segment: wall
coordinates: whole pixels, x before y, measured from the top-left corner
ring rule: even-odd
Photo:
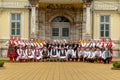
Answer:
[[[26,7],[28,4],[27,0],[0,0],[0,40],[4,40],[9,39],[11,34],[10,35],[11,31],[10,18],[11,18],[10,14],[13,13],[20,13],[21,15],[21,35],[20,35],[22,39],[25,38],[23,39],[28,39],[28,9]]]

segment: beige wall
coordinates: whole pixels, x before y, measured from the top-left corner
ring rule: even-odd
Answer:
[[[95,32],[94,37],[95,35],[95,39],[99,39],[100,37],[100,33],[99,35],[100,29],[100,16],[103,15],[110,15],[110,37],[114,40],[119,40],[120,38],[120,34],[119,36],[120,32],[120,14],[116,13],[118,12],[110,11],[96,11],[94,17],[94,22],[95,20],[94,24],[95,30],[94,29]]]
[[[100,26],[100,16],[103,15],[110,15],[110,37],[114,40],[120,40],[120,34],[119,36],[120,32],[120,12],[118,11],[120,7],[119,8],[120,2],[120,0],[93,0],[95,1],[94,4],[94,26],[95,30],[94,31],[95,34],[94,35],[95,39],[99,39],[100,37],[100,28],[99,30]]]
[[[11,34],[11,28],[10,21],[11,13],[20,13],[21,15],[21,38],[28,38],[28,10],[20,9],[5,9],[1,11],[0,12],[0,39],[9,39]]]
[[[21,38],[29,39],[28,38],[28,15],[29,17],[28,13],[28,9],[24,7],[28,5],[28,0],[0,0],[0,39],[9,39],[11,35],[11,28],[10,21],[11,13],[20,13],[21,15],[21,36],[20,34]]]
[[[94,4],[94,39],[96,39],[96,40],[100,39],[100,16],[103,15],[109,15],[110,17],[110,36],[113,41],[114,39],[115,44],[115,48],[113,49],[120,49],[120,11],[117,10],[120,10],[120,6],[119,8],[120,4],[120,0],[93,0],[95,1]],[[92,27],[92,21],[91,22],[91,29]],[[91,20],[92,20],[92,16],[91,15]],[[91,30],[92,32],[92,29]]]

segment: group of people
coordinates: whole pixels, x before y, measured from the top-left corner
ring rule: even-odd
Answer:
[[[108,39],[106,39],[104,38],[98,41],[94,40],[95,41],[91,40],[86,41],[84,40],[75,41],[59,40],[48,41],[42,40],[44,41],[36,40],[25,40],[15,39],[13,38],[6,42],[7,45],[8,43],[8,55],[7,55],[10,59],[10,61],[25,62],[31,62],[48,61],[76,61],[91,62],[91,63],[95,62],[104,63],[108,63],[112,62],[113,49],[114,45],[114,44],[110,38]]]

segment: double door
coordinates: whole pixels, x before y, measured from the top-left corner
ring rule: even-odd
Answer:
[[[60,40],[65,39],[69,39],[70,37],[70,23],[68,22],[52,22],[52,30],[51,31],[52,35],[51,36],[53,40],[56,39]]]

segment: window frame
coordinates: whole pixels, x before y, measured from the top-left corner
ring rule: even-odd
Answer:
[[[59,28],[57,27],[52,27],[52,36],[55,37],[59,37],[60,33]],[[58,29],[58,33],[57,34],[59,35],[56,35],[56,30],[55,31],[54,33],[53,30],[54,29]]]
[[[11,13],[10,16],[10,21],[11,33],[10,32],[11,36],[20,36],[21,34],[21,25],[22,27],[21,22],[21,17],[22,19],[21,13]],[[12,24],[15,24],[15,27],[13,28]],[[14,15],[14,19],[13,21],[13,17]],[[11,31],[14,30],[16,32]],[[18,18],[19,15],[19,20]],[[19,27],[18,25],[19,23]],[[19,31],[18,32],[18,30],[19,30]]]
[[[99,17],[100,21],[100,25],[99,30],[100,28],[99,34],[100,32],[100,38],[109,38],[110,36],[110,30],[111,26],[110,21],[111,23],[111,19],[110,15],[105,15],[100,15],[100,19]],[[101,17],[103,16],[104,17],[104,21],[102,23],[101,21]],[[106,20],[107,16],[109,17],[109,22],[106,22]],[[109,25],[109,29],[107,31],[106,29],[106,25]],[[104,27],[103,31],[102,29],[101,31],[101,25],[105,25],[102,27]],[[104,33],[103,37],[102,35],[101,37],[102,32],[101,34],[102,30]],[[106,36],[106,32],[109,32],[108,36]]]
[[[61,30],[62,35],[61,33],[62,37],[69,37],[70,33],[69,35],[70,32],[69,27],[62,27]],[[68,31],[67,36],[62,33],[66,32],[62,30],[64,29],[68,29]]]

